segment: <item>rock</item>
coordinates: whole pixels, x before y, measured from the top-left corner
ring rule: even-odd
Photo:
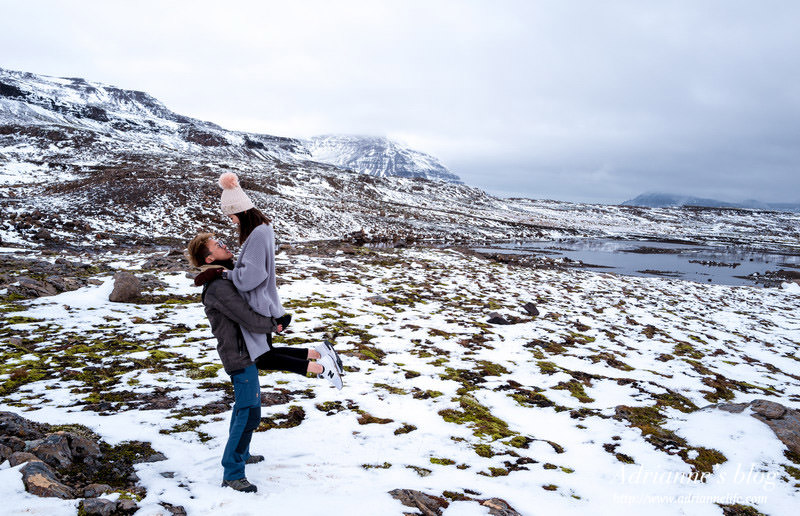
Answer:
[[[753,411],[752,416],[766,424],[771,428],[779,440],[791,451],[796,454],[800,454],[800,412],[786,407],[778,403],[767,400],[759,399],[748,403],[731,404],[731,403],[712,405],[702,408],[705,410],[714,408],[734,413],[742,413],[747,407],[751,407]]]
[[[175,477],[175,472],[161,472],[160,474],[163,478],[167,478],[171,479]]]
[[[489,514],[493,516],[522,516],[504,500],[497,498],[486,499],[480,502],[482,506],[489,508]]]
[[[58,292],[55,287],[47,283],[24,276],[21,276],[16,278],[19,283],[20,288],[27,294],[35,297],[48,296],[57,294]]]
[[[10,465],[13,467],[26,462],[35,461],[41,461],[41,459],[33,454],[28,452],[13,452],[8,458]]]
[[[419,491],[407,489],[396,489],[388,493],[393,497],[398,500],[405,506],[420,510],[424,516],[441,516],[443,508],[447,508],[449,504],[444,498],[428,495]]]
[[[18,347],[22,346],[23,342],[23,340],[19,337],[11,337],[8,342],[11,346]]]
[[[120,499],[117,503],[117,509],[119,513],[126,514],[133,514],[138,508],[137,504],[133,500],[129,499]]]
[[[97,516],[109,516],[117,510],[118,506],[118,502],[100,498],[89,498],[82,501],[79,505],[77,514]]]
[[[538,316],[540,313],[536,306],[536,305],[531,302],[527,302],[522,307],[529,315],[534,316]]]
[[[160,505],[170,512],[174,516],[187,516],[187,512],[183,506],[175,506],[165,502],[162,502]]]
[[[94,441],[88,438],[69,432],[56,432],[56,434],[62,434],[68,438],[69,443],[69,447],[73,457],[83,459],[88,457],[95,458],[99,458],[102,454],[99,445]]]
[[[105,493],[114,491],[112,487],[106,484],[100,484],[94,483],[89,485],[84,488],[83,493],[84,497],[89,498],[95,498]]]
[[[25,442],[21,439],[17,437],[5,435],[5,436],[0,437],[0,444],[4,445],[12,450],[12,452],[21,451],[25,451]]]
[[[132,274],[128,272],[121,271],[114,274],[114,287],[108,299],[113,302],[131,302],[141,296],[141,288],[139,280]]]
[[[189,263],[180,250],[174,250],[164,255],[154,256],[143,263],[141,267],[144,270],[171,271],[184,271],[189,267]]]
[[[51,466],[58,468],[63,468],[71,466],[73,462],[72,452],[69,445],[69,439],[63,432],[53,434],[49,434],[45,438],[28,443],[28,451],[32,453]]]
[[[100,280],[95,278],[92,278],[87,280],[87,283],[93,285],[102,285],[103,283],[104,282]]]
[[[754,400],[751,404],[753,411],[767,419],[778,419],[783,417],[786,413],[788,409],[782,405],[777,403],[765,400]]]
[[[19,470],[23,476],[23,483],[27,491],[35,495],[45,497],[55,497],[65,499],[75,498],[75,493],[73,489],[61,483],[48,465],[40,461],[30,461]]]
[[[132,464],[149,463],[164,461],[168,459],[164,454],[160,452],[155,453],[150,455],[149,456],[134,460]]]
[[[0,435],[7,436],[11,436],[25,440],[39,439],[44,436],[41,426],[26,419],[12,412],[0,412]],[[8,444],[7,445],[13,448],[15,447]],[[20,449],[15,449],[15,451],[20,451]]]
[[[0,462],[9,458],[14,451],[9,447],[3,444],[0,444]]]
[[[489,315],[490,318],[487,322],[490,324],[502,325],[506,325],[510,324],[502,315],[496,312],[491,312]]]
[[[389,304],[393,301],[383,296],[379,295],[375,295],[368,298],[366,298],[366,300],[379,305]]]
[[[52,234],[47,229],[41,228],[35,233],[34,238],[41,240],[51,240],[52,238]]]

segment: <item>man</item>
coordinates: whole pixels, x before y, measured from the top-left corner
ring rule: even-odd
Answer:
[[[282,330],[273,319],[256,313],[239,294],[232,282],[221,280],[217,268],[233,268],[233,256],[223,243],[214,238],[212,233],[202,233],[193,239],[188,246],[189,259],[193,266],[198,267],[203,271],[195,280],[196,285],[203,286],[202,299],[212,332],[218,341],[217,350],[226,372],[231,376],[235,399],[231,420],[228,439],[222,458],[224,472],[222,485],[244,492],[257,492],[257,487],[248,481],[245,475],[245,465],[263,461],[264,456],[249,455],[249,446],[253,431],[259,426],[261,415],[261,399],[258,371],[245,346],[240,326],[254,333],[269,333]]]

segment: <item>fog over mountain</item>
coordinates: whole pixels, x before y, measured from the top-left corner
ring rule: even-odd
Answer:
[[[623,202],[620,204],[624,206],[663,207],[675,207],[688,206],[718,208],[734,208],[739,209],[762,210],[785,211],[796,212],[800,211],[800,202],[796,203],[772,203],[755,200],[747,200],[739,202],[729,202],[706,198],[666,193],[651,192],[642,194],[632,199]]]

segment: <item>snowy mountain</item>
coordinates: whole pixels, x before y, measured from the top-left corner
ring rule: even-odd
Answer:
[[[315,137],[308,141],[308,149],[313,160],[380,177],[392,176],[407,177],[420,177],[457,183],[461,182],[459,178],[451,172],[434,157],[427,154],[404,147],[397,143],[386,138],[365,136],[328,135]]]
[[[727,202],[713,199],[665,193],[645,193],[624,202],[620,205],[627,206],[658,207],[680,207],[685,206],[715,208],[730,208],[756,210],[790,211],[795,212],[800,211],[800,203],[769,203],[756,200],[748,200],[736,203]]]
[[[437,241],[446,243],[590,236],[661,238],[665,235],[719,243],[797,246],[797,216],[790,214],[740,212],[729,210],[665,208],[659,209],[496,198],[479,189],[462,184],[433,158],[381,138],[323,137],[306,140],[225,130],[217,125],[176,114],[148,94],[70,78],[54,78],[0,69],[0,240],[4,244],[40,247],[87,246],[94,248],[152,244],[182,245],[201,228],[224,233],[232,230],[219,211],[218,177],[223,171],[235,170],[255,203],[275,220],[276,233],[282,241],[337,239],[356,233],[372,242]],[[404,162],[408,173],[428,176],[398,177],[384,174],[399,173]]]
[[[48,159],[56,159],[76,152],[89,158],[99,150],[105,153],[160,152],[189,154],[216,159],[228,158],[252,160],[273,163],[278,160],[295,164],[310,160],[376,176],[420,177],[460,183],[459,179],[432,156],[402,146],[383,138],[338,136],[315,138],[308,141],[267,135],[225,130],[215,124],[194,119],[174,113],[156,99],[144,92],[128,90],[74,78],[55,78],[0,69],[0,121],[4,126],[3,134],[17,134],[23,141],[45,152]],[[19,158],[24,149],[5,149],[6,158]],[[50,142],[56,140],[58,149],[51,149]]]

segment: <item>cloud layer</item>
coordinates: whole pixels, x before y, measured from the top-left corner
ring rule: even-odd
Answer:
[[[50,75],[74,76],[150,92],[173,110],[231,128],[289,136],[340,133],[389,135],[437,156],[468,183],[505,195],[617,203],[644,191],[658,190],[735,200],[799,201],[800,92],[796,88],[800,74],[800,38],[796,29],[800,5],[792,1],[608,1],[440,1],[413,1],[183,2],[14,2],[4,6],[0,29],[0,44],[6,51],[0,66]]]

